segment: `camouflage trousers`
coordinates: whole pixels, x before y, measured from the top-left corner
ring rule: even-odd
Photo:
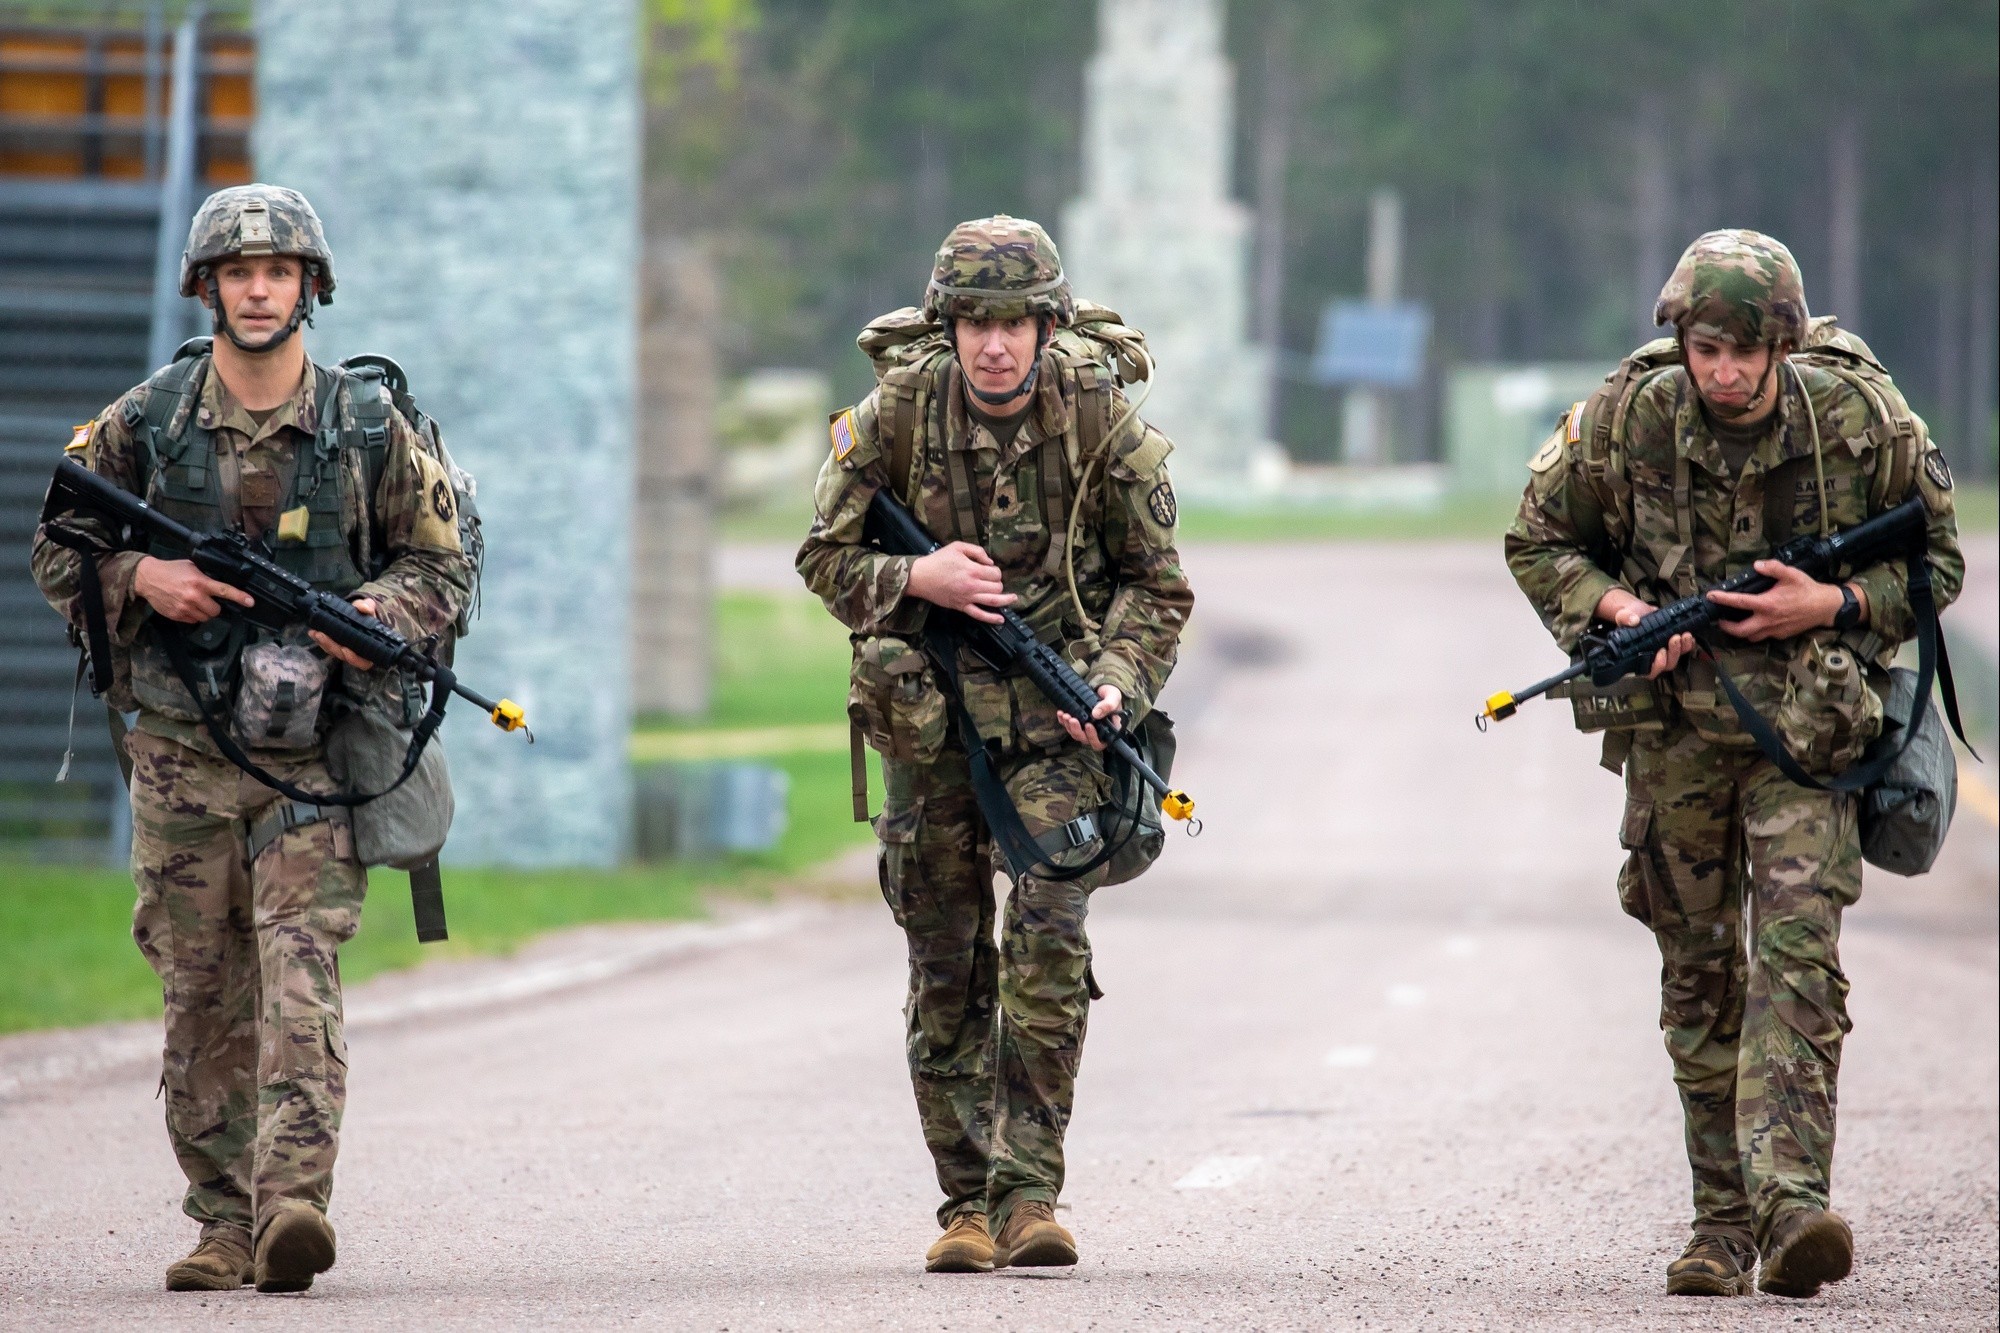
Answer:
[[[937,1213],[942,1224],[961,1213],[986,1212],[996,1233],[1015,1204],[1034,1199],[1054,1204],[1064,1183],[1063,1137],[1069,1120],[1089,1007],[1089,945],[1084,926],[1091,891],[1103,880],[1102,868],[1065,883],[1028,876],[1013,884],[995,940],[997,858],[974,796],[963,752],[954,743],[930,766],[885,760],[886,807],[876,821],[882,890],[908,946],[907,1056],[922,1126],[946,1200]],[[1099,760],[1077,746],[1055,754],[1029,754],[1002,763],[1001,775],[1030,833],[1038,838],[1093,810],[1105,800],[1106,780]]]
[[[1624,909],[1654,930],[1662,955],[1662,1027],[1682,1100],[1697,1233],[1727,1235],[1762,1246],[1776,1218],[1797,1205],[1827,1208],[1835,1133],[1836,1083],[1844,1034],[1850,1029],[1837,946],[1841,914],[1862,890],[1857,801],[1852,795],[1811,791],[1792,784],[1758,752],[1712,746],[1682,722],[1662,733],[1639,735],[1626,764],[1627,802],[1620,842],[1631,853],[1618,882]]]
[[[282,798],[227,762],[159,737],[136,731],[126,739],[132,761],[133,871],[138,891],[133,937],[162,982],[165,1011],[163,1079],[168,1134],[188,1184],[183,1208],[204,1230],[255,1229],[281,1199],[303,1200],[326,1210],[344,1101],[346,1062],[337,951],[357,930],[366,884],[346,822],[319,821],[287,830],[248,863],[248,828]],[[272,765],[276,775],[312,791],[334,788],[322,762]]]

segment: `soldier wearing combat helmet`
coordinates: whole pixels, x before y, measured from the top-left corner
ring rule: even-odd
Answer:
[[[883,894],[909,948],[907,1056],[923,1130],[945,1197],[927,1268],[953,1272],[1076,1263],[1075,1239],[1053,1217],[1064,1179],[1063,1145],[1093,986],[1084,922],[1092,891],[1108,880],[1101,812],[1112,795],[1101,740],[1022,677],[1003,677],[961,652],[950,699],[922,652],[925,619],[941,606],[988,622],[1012,607],[1098,691],[1095,715],[1140,728],[1171,668],[1193,597],[1177,560],[1167,439],[1132,415],[1108,368],[1072,326],[1077,311],[1055,246],[1038,224],[1001,216],[960,224],[940,247],[922,305],[879,320],[862,336],[882,378],[875,392],[832,420],[832,448],[815,488],[816,519],[796,561],[802,577],[855,638],[849,714],[881,754],[887,796],[876,820]],[[995,946],[995,836],[974,793],[960,718],[994,759],[1004,795],[1047,860],[1013,878]],[[886,556],[863,542],[870,500],[886,486],[943,546],[921,558]]]
[[[313,794],[341,791],[327,768],[326,735],[336,717],[367,709],[391,710],[401,725],[403,684],[321,636],[266,632],[220,611],[252,599],[171,552],[123,549],[100,521],[71,518],[62,537],[99,543],[89,556],[38,529],[31,562],[43,594],[81,632],[94,616],[82,561],[93,560],[112,660],[107,703],[137,721],[122,740],[133,810],[134,940],[163,983],[166,1031],[163,1088],[168,1136],[187,1181],[183,1210],[201,1226],[195,1251],[166,1269],[169,1290],[301,1291],[335,1261],[335,1235],[326,1217],[344,1100],[346,1063],[337,953],[357,928],[367,881],[344,808],[291,801],[225,755],[222,734],[267,775]],[[448,628],[468,598],[473,571],[461,546],[446,469],[373,377],[313,364],[295,333],[335,288],[332,258],[314,209],[296,192],[259,183],[216,192],[198,210],[183,257],[181,291],[205,301],[215,329],[74,433],[67,455],[198,532],[238,528],[285,568],[417,641]]]
[[[1690,245],[1660,295],[1655,315],[1675,333],[1636,351],[1595,395],[1573,407],[1530,464],[1531,480],[1505,543],[1511,571],[1561,646],[1571,651],[1593,623],[1635,624],[1651,610],[1753,567],[1776,581],[1764,594],[1708,594],[1743,615],[1701,649],[1685,634],[1657,654],[1648,677],[1577,697],[1578,722],[1604,731],[1604,764],[1626,778],[1620,903],[1654,932],[1663,960],[1661,1022],[1683,1106],[1695,1212],[1690,1243],[1666,1271],[1673,1294],[1809,1296],[1851,1272],[1853,1232],[1830,1206],[1836,1080],[1847,1017],[1837,942],[1842,912],[1862,891],[1856,795],[1792,782],[1766,752],[1723,688],[1724,671],[1803,769],[1824,778],[1849,768],[1881,732],[1888,663],[1917,629],[1905,563],[1863,567],[1842,585],[1823,584],[1768,556],[1794,534],[1844,530],[1919,493],[1928,511],[1928,557],[1936,603],[1948,604],[1962,585],[1949,467],[1862,340],[1809,313],[1798,267],[1783,244],[1753,231],[1715,231]]]

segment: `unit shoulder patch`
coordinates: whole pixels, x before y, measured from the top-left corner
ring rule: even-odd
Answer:
[[[1529,461],[1528,467],[1532,473],[1539,474],[1547,472],[1562,459],[1565,447],[1565,436],[1561,431],[1551,435]]]
[[[1939,489],[1949,491],[1953,486],[1953,478],[1948,465],[1941,451],[1933,449],[1926,453],[1924,460],[1924,469],[1928,477]]]
[[[440,522],[452,522],[454,518],[453,496],[449,485],[445,478],[439,477],[433,481],[430,491],[430,499],[432,510]]]
[[[1177,521],[1177,500],[1169,482],[1163,480],[1148,493],[1147,507],[1154,520],[1163,528],[1172,529]]]

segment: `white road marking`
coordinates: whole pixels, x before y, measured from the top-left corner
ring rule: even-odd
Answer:
[[[1456,935],[1445,939],[1442,950],[1449,956],[1460,958],[1472,956],[1478,952],[1479,944],[1475,938],[1465,935]]]
[[[1335,1068],[1363,1068],[1372,1064],[1376,1056],[1376,1047],[1361,1045],[1335,1047],[1326,1055],[1326,1065]]]
[[[1390,1004],[1402,1007],[1414,1007],[1423,1004],[1428,997],[1424,988],[1413,984],[1402,983],[1390,987],[1386,993],[1386,998]]]
[[[1205,1159],[1174,1184],[1176,1189],[1195,1189],[1226,1188],[1240,1182],[1256,1170],[1263,1160],[1258,1156],[1216,1156]]]

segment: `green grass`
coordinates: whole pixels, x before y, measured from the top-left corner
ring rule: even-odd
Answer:
[[[350,982],[432,958],[508,952],[547,930],[590,923],[699,917],[708,892],[765,897],[789,878],[870,840],[868,827],[852,821],[846,753],[806,752],[759,756],[787,772],[790,782],[788,830],[775,849],[759,854],[603,870],[451,869],[444,873],[451,940],[423,947],[415,939],[406,875],[374,869],[360,932],[342,952],[342,974]],[[158,1016],[161,1005],[158,983],[129,937],[134,892],[128,875],[113,869],[0,861],[0,1032]],[[809,594],[732,594],[718,599],[717,680],[710,717],[694,724],[642,718],[640,729],[683,732],[843,722],[848,656],[846,633]]]

